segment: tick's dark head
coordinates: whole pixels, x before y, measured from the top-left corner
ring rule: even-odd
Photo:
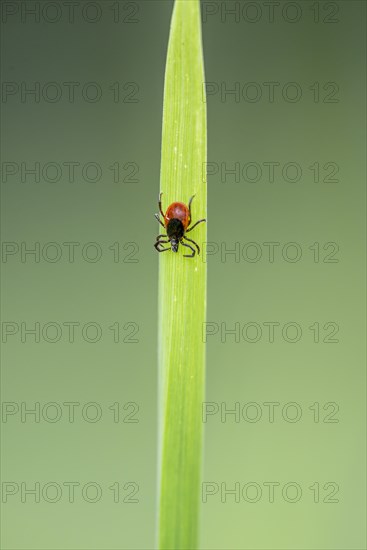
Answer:
[[[175,252],[179,251],[178,250],[179,242],[177,239],[173,238],[170,241],[172,251]]]

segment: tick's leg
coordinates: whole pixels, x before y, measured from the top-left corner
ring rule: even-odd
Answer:
[[[164,214],[162,210],[162,206],[161,199],[163,193],[160,193],[159,197],[159,201],[158,203],[160,212],[163,218],[164,218]]]
[[[187,238],[184,234],[183,238],[192,243],[196,246],[198,254],[199,256],[200,252],[200,248],[197,243],[194,240]]]
[[[160,218],[159,214],[156,213],[155,216],[158,222],[164,227],[165,227],[163,223]]]
[[[190,257],[190,258],[195,256],[195,249],[190,245],[183,242],[183,240],[180,241],[182,245],[187,247],[191,249],[192,250],[192,254],[190,255],[184,255],[184,257]]]
[[[189,208],[189,222],[188,226],[190,225],[191,221],[191,205],[192,201],[195,196],[194,194],[189,200],[188,206]]]
[[[162,238],[162,237],[167,238],[167,235],[165,234],[161,234],[163,235],[158,235],[156,239],[157,241]],[[170,241],[166,241],[164,242],[168,242]]]
[[[170,247],[166,248],[158,248],[164,243],[169,243],[169,241],[161,240],[157,240],[154,246],[158,252],[162,252],[167,251],[171,249]]]
[[[194,228],[200,223],[202,222],[206,222],[206,219],[202,219],[198,221],[192,226],[188,229],[185,231],[188,232],[190,231]]]

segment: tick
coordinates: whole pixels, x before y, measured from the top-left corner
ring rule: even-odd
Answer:
[[[190,227],[191,221],[191,204],[195,195],[192,196],[189,201],[188,206],[181,202],[175,202],[169,205],[165,214],[163,213],[161,200],[162,194],[161,192],[158,203],[160,213],[165,221],[163,223],[159,214],[154,214],[160,224],[165,228],[166,234],[158,235],[154,246],[158,252],[163,252],[169,250],[177,253],[180,244],[191,249],[192,253],[183,256],[191,258],[195,256],[196,251],[191,245],[184,241],[188,241],[194,245],[195,245],[198,254],[200,254],[200,249],[197,243],[193,240],[186,237],[186,233],[189,232],[201,222],[206,222],[206,219],[200,219],[195,224]],[[171,245],[167,247],[162,246],[165,244]]]

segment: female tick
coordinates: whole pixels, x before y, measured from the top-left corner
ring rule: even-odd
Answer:
[[[163,252],[172,249],[173,252],[178,252],[179,242],[184,246],[190,248],[193,254],[184,255],[184,257],[194,257],[196,252],[194,248],[191,245],[184,242],[184,239],[195,245],[195,246],[199,255],[200,253],[200,248],[196,242],[186,237],[186,233],[189,232],[200,223],[206,221],[206,219],[201,219],[194,224],[193,226],[189,227],[191,223],[191,204],[195,195],[192,196],[189,201],[188,206],[181,202],[174,202],[168,207],[165,215],[162,210],[161,198],[162,194],[161,192],[159,199],[159,210],[165,222],[161,221],[159,214],[154,214],[160,224],[165,228],[167,234],[158,235],[154,245],[158,252]],[[163,244],[171,244],[167,247],[163,247]]]

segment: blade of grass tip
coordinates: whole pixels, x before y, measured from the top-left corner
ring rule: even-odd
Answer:
[[[159,324],[158,349],[159,373],[159,487],[158,545],[162,549],[192,549],[198,547],[198,537],[202,451],[202,431],[201,410],[204,397],[205,349],[202,334],[206,313],[206,264],[202,255],[191,258],[182,257],[186,250],[180,245],[178,253],[159,254],[159,284],[158,293]],[[191,209],[193,222],[205,217],[207,201],[206,178],[203,174],[206,161],[206,102],[203,94],[204,70],[201,31],[200,0],[175,0],[171,23],[165,75],[161,162],[161,186],[163,210],[171,203],[177,201],[188,203],[190,197],[195,194]],[[201,245],[206,239],[206,223],[200,223],[189,236]]]

